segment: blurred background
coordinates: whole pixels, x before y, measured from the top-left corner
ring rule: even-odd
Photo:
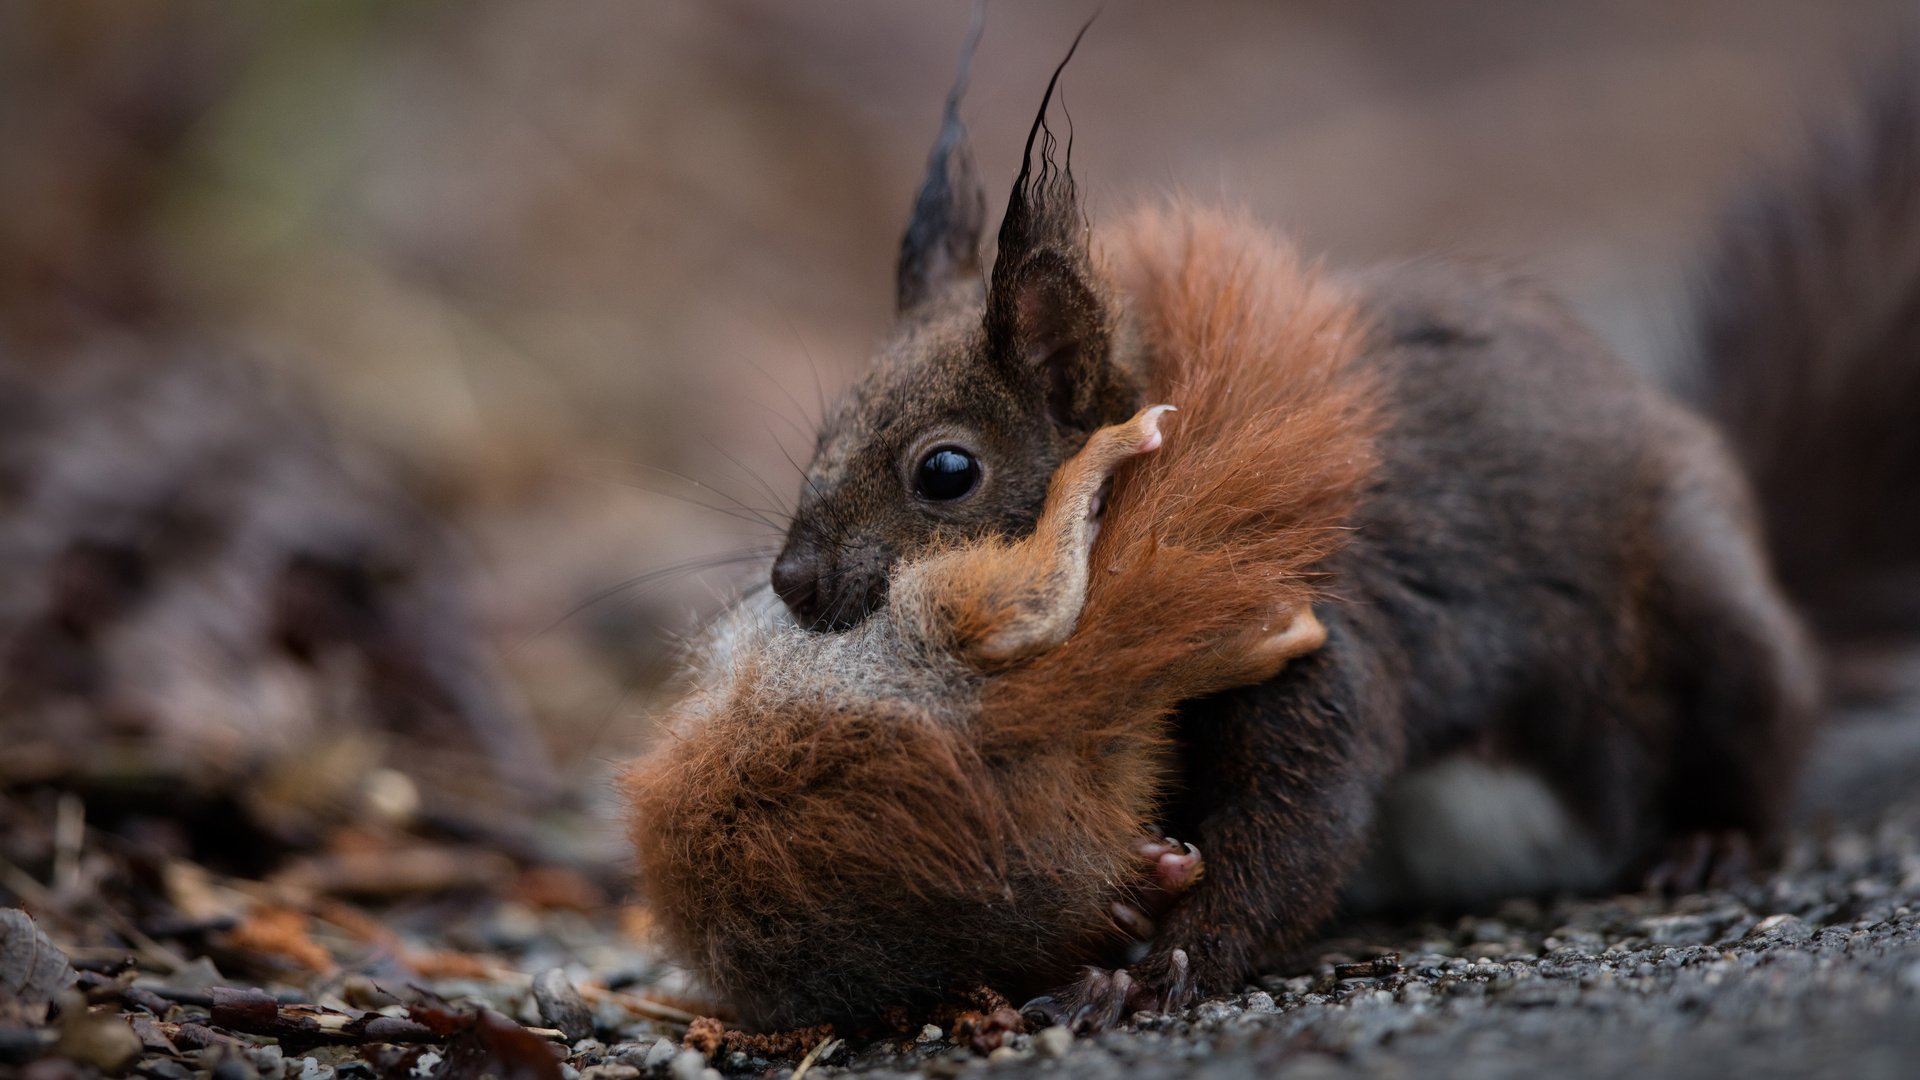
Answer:
[[[0,276],[7,428],[0,436],[0,631],[10,675],[0,719],[12,747],[0,783],[83,785],[96,821],[138,792],[192,790],[203,815],[238,804],[254,830],[297,847],[371,807],[605,866],[620,859],[609,776],[645,742],[647,704],[671,669],[672,641],[765,569],[819,413],[890,326],[894,254],[970,15],[970,3],[769,0],[182,3],[45,2],[0,14]],[[1335,266],[1434,250],[1501,261],[1544,279],[1636,364],[1666,379],[1687,362],[1690,293],[1708,236],[1743,179],[1795,154],[1807,133],[1914,23],[1913,5],[1885,0],[1295,0],[1107,1],[1063,81],[1077,173],[1095,221],[1169,189],[1248,205]],[[993,199],[1003,196],[1046,75],[1092,7],[1052,2],[992,5],[964,111]],[[211,853],[197,832],[168,841],[202,859],[235,858],[256,836]],[[501,819],[510,804],[540,823]]]

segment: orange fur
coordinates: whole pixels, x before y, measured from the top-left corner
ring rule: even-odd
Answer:
[[[1292,248],[1245,217],[1174,205],[1138,214],[1120,231],[1117,258],[1121,290],[1132,299],[1155,363],[1151,399],[1179,406],[1162,451],[1121,467],[1103,535],[1092,553],[1093,572],[1078,634],[1025,669],[1009,673],[986,688],[982,721],[1004,739],[1058,738],[1063,716],[1084,717],[1098,735],[1111,726],[1102,717],[1126,716],[1131,725],[1185,697],[1239,683],[1235,657],[1214,652],[1215,644],[1256,627],[1280,631],[1290,613],[1317,598],[1313,566],[1339,547],[1344,522],[1374,464],[1372,437],[1377,428],[1368,381],[1350,366],[1362,335],[1351,303],[1301,264]],[[1142,673],[1168,673],[1159,685]],[[1144,709],[1143,693],[1158,704]]]
[[[673,711],[666,739],[632,771],[633,829],[646,891],[668,940],[722,991],[740,1001],[749,1020],[772,1025],[872,1014],[897,1001],[975,982],[1017,989],[1052,980],[1115,932],[1109,908],[1139,884],[1135,842],[1148,830],[1161,786],[1167,713],[1183,697],[1260,680],[1317,638],[1308,612],[1317,590],[1314,567],[1341,544],[1344,522],[1374,463],[1369,385],[1351,366],[1362,332],[1351,302],[1300,263],[1290,246],[1238,215],[1174,205],[1139,213],[1116,230],[1110,253],[1114,286],[1136,319],[1156,371],[1149,399],[1177,404],[1160,450],[1121,465],[1082,593],[1062,586],[1061,541],[1079,523],[1062,507],[1084,486],[1097,441],[1055,478],[1041,527],[1028,541],[984,541],[895,571],[924,585],[900,591],[886,614],[841,635],[752,631],[714,651],[724,658]],[[1062,596],[1078,608],[1061,621],[1046,606]]]

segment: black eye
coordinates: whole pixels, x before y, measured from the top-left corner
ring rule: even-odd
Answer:
[[[921,497],[930,501],[949,501],[963,497],[972,491],[978,482],[981,472],[980,464],[974,456],[962,449],[948,446],[934,449],[923,458],[915,474],[915,490]]]

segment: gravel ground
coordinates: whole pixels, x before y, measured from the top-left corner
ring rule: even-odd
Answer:
[[[1354,926],[1317,946],[1296,970],[1263,977],[1261,989],[1171,1016],[1137,1015],[1125,1030],[1072,1042],[1026,1036],[989,1063],[931,1041],[904,1053],[894,1046],[873,1046],[853,1061],[856,1069],[943,1076],[999,1064],[1006,1074],[1082,1078],[1240,1075],[1408,1077],[1656,1076],[1911,1076],[1920,1071],[1920,806],[1885,814],[1872,831],[1839,829],[1822,838],[1800,836],[1788,871],[1745,890],[1663,899],[1636,895],[1550,904],[1516,901],[1452,925]]]
[[[1289,1077],[1899,1077],[1920,1075],[1920,781],[1920,723],[1904,708],[1851,718],[1828,731],[1809,769],[1801,819],[1779,873],[1739,890],[1671,898],[1631,894],[1607,899],[1517,900],[1443,924],[1427,921],[1343,925],[1238,998],[1205,1002],[1177,1016],[1138,1015],[1123,1029],[1090,1040],[1020,1035],[988,1062],[939,1040],[868,1047],[845,1064],[871,1075],[1041,1075],[1089,1080],[1257,1075]]]
[[[1136,1014],[1121,1030],[1075,1040],[1062,1029],[1007,1035],[988,1053],[932,1024],[898,1037],[839,1041],[813,1030],[755,1044],[693,1015],[712,1010],[698,986],[654,950],[643,911],[615,903],[567,903],[552,870],[525,870],[512,887],[451,889],[367,911],[315,894],[297,904],[288,885],[173,872],[166,892],[175,910],[225,897],[249,914],[219,933],[145,918],[156,939],[136,949],[113,946],[112,926],[138,938],[126,885],[52,892],[9,862],[0,883],[28,898],[57,947],[75,962],[90,1011],[61,1006],[57,1026],[0,1014],[0,1080],[88,1080],[134,1073],[153,1080],[764,1080],[806,1080],[1044,1076],[1075,1080],[1153,1080],[1172,1076],[1391,1077],[1920,1076],[1920,736],[1920,719],[1889,712],[1830,730],[1809,770],[1801,821],[1778,873],[1738,890],[1674,897],[1516,899],[1467,915],[1340,925],[1232,999],[1208,1001],[1177,1015]],[[122,881],[110,837],[91,839],[103,883]],[[30,801],[15,803],[16,832],[31,832]]]

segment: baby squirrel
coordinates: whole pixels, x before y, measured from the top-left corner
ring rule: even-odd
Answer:
[[[825,421],[771,586],[794,622],[778,628],[770,598],[750,596],[709,641],[704,674],[633,781],[643,882],[673,945],[759,1024],[860,1023],[970,984],[1057,989],[1030,1007],[1086,1029],[1240,988],[1259,963],[1310,934],[1361,870],[1412,898],[1470,899],[1391,835],[1396,782],[1449,760],[1534,785],[1569,834],[1522,854],[1546,867],[1526,888],[1650,881],[1681,889],[1732,878],[1772,856],[1822,698],[1821,653],[1778,581],[1832,583],[1806,560],[1844,557],[1847,542],[1793,544],[1804,523],[1776,513],[1814,466],[1751,450],[1762,431],[1831,456],[1822,505],[1849,521],[1920,504],[1920,443],[1898,423],[1915,401],[1920,280],[1909,259],[1920,177],[1920,103],[1910,80],[1875,103],[1863,146],[1831,146],[1817,168],[1765,196],[1731,234],[1708,317],[1705,406],[1748,454],[1763,505],[1716,427],[1643,381],[1550,297],[1511,277],[1433,259],[1325,276],[1304,270],[1288,244],[1243,216],[1172,201],[1088,234],[1070,171],[1055,164],[1044,98],[984,281],[978,252],[986,214],[953,94],[901,252],[897,333]],[[1161,914],[1149,949],[1123,970],[1078,966],[1117,958],[1126,899],[1145,889],[1141,837],[1169,833],[1196,842],[1207,867]],[[1120,466],[1085,568],[1072,527],[1118,436],[1145,401],[1175,404],[1165,448]],[[1844,637],[1867,574],[1912,570],[1912,534],[1873,550],[1846,587],[1804,588],[1826,641]],[[1876,618],[1912,630],[1914,608],[1881,591]]]

